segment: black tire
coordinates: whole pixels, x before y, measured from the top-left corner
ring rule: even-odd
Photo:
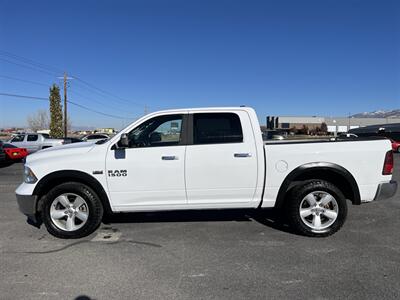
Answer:
[[[97,194],[89,187],[81,183],[75,182],[67,182],[59,185],[50,190],[42,200],[41,217],[49,233],[58,238],[71,239],[81,238],[87,236],[95,231],[101,223],[103,215],[103,206]],[[50,215],[50,210],[53,200],[64,193],[73,193],[80,196],[86,201],[88,208],[88,215],[86,223],[80,228],[74,231],[69,231],[63,230],[56,226],[53,222]]]
[[[297,232],[302,235],[314,237],[325,237],[333,234],[339,230],[345,222],[347,215],[347,206],[346,199],[342,192],[337,187],[331,183],[323,180],[310,180],[296,186],[292,191],[289,198],[286,203],[287,219],[293,229]],[[309,194],[318,191],[325,192],[333,196],[336,201],[338,210],[336,220],[327,228],[316,230],[307,225],[302,219],[300,215],[300,206],[304,198]],[[322,213],[318,213],[322,218],[326,218]]]
[[[398,153],[400,153],[400,147],[398,147],[397,150]]]

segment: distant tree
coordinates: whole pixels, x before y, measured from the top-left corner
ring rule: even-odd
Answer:
[[[308,125],[307,127],[304,123],[302,127],[299,131],[299,133],[302,134],[307,135],[309,134],[309,130]]]
[[[63,137],[63,120],[61,102],[60,91],[59,87],[55,84],[53,84],[50,88],[50,94],[49,98],[50,102],[50,134],[52,137],[59,138]]]
[[[328,131],[327,124],[324,122],[322,123],[320,128],[322,133],[326,135]]]
[[[32,114],[27,117],[27,122],[29,127],[33,132],[37,132],[39,130],[49,129],[49,118],[48,114],[46,110],[38,110],[36,113]]]

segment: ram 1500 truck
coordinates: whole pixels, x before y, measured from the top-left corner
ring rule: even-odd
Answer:
[[[359,139],[306,141],[264,143],[255,111],[248,107],[168,110],[152,113],[134,122],[111,139],[94,143],[81,143],[46,149],[27,157],[24,172],[24,181],[16,190],[17,200],[21,211],[29,217],[31,221],[44,224],[52,235],[62,238],[79,238],[94,232],[101,222],[104,213],[172,210],[253,208],[280,208],[286,213],[291,226],[300,233],[309,236],[327,236],[337,231],[345,221],[347,213],[347,200],[356,205],[394,196],[398,184],[392,180],[393,158],[390,141],[386,139],[363,140]]]

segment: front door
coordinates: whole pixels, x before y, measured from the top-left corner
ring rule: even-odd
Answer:
[[[184,171],[186,145],[185,147],[186,114],[172,114],[153,117],[143,122],[127,133],[129,141],[129,148],[122,149],[115,145],[108,150],[106,161],[106,172],[109,191],[112,205],[115,210],[123,211],[136,210],[161,209],[165,206],[181,206],[187,203],[186,197]]]
[[[25,146],[25,142],[26,136],[22,134],[21,134],[14,136],[10,141],[10,143],[17,147],[22,148],[26,147]]]

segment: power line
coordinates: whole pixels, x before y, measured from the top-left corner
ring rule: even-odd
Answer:
[[[81,97],[82,100],[91,101],[101,105],[108,108],[118,111],[123,112],[126,114],[127,113],[126,110],[121,109],[114,107],[116,106],[108,105],[100,101],[89,98],[85,95],[83,95],[83,94],[73,90],[68,91],[73,94],[75,94]],[[9,76],[5,75],[0,75],[0,78],[4,78],[17,81],[24,82],[41,86],[49,87],[51,85],[49,84],[48,84],[32,81],[14,77]]]
[[[14,62],[0,57],[0,60],[4,61],[8,63],[12,64],[29,69],[40,72],[47,74],[53,77],[58,75],[55,73],[51,73],[47,71],[36,68],[29,66]]]
[[[21,61],[25,64],[29,64],[35,66],[36,68],[31,67],[11,61],[0,57],[0,59],[9,63],[34,70],[42,72],[53,76],[53,75],[57,76],[57,73],[64,73],[57,68],[40,63],[36,62],[32,60],[12,53],[0,49],[0,55],[3,55],[15,60]],[[77,80],[89,87],[95,90],[124,102],[130,104],[141,106],[145,106],[144,104],[135,102],[125,99],[103,89],[99,88],[92,84],[76,76],[72,76]]]
[[[97,87],[92,84],[87,82],[76,76],[74,76],[74,78],[87,86],[104,94],[115,98],[128,104],[132,104],[145,107],[145,104],[140,103],[125,99],[118,96],[114,94]]]
[[[67,102],[71,104],[72,105],[79,107],[88,111],[90,111],[101,115],[119,119],[121,119],[125,120],[126,118],[110,114],[105,113],[92,109],[80,104],[68,100]],[[49,98],[31,96],[21,95],[6,93],[0,93],[0,96],[5,96],[18,98],[29,99],[45,101],[49,101]]]
[[[87,107],[71,101],[69,99],[67,102],[78,107],[82,108],[87,110],[101,115],[110,117],[114,118],[121,119],[125,120],[126,118],[118,116],[105,113],[95,110],[91,109]]]
[[[31,59],[2,50],[0,50],[0,55],[6,56],[15,60],[17,60],[25,62],[25,63],[33,65],[42,69],[46,69],[50,71],[58,73],[62,73],[63,71],[58,68],[35,61]]]
[[[82,100],[85,100],[94,102],[103,106],[105,106],[111,109],[122,112],[126,114],[127,112],[126,110],[120,109],[116,107],[102,102],[91,98],[87,98],[87,96],[79,92],[70,89],[69,92],[70,93],[80,96]]]
[[[33,99],[38,100],[42,100],[49,101],[49,99],[48,98],[40,97],[28,96],[24,95],[20,95],[5,93],[0,93],[0,96],[6,96],[20,98]]]
[[[8,60],[0,57],[0,60],[2,60],[15,65],[37,71],[53,76],[58,76],[57,72],[58,73],[62,73],[64,72],[55,67],[40,63],[28,58],[21,56],[2,50],[0,50],[0,54],[7,57],[24,63],[25,65]],[[96,86],[82,79],[77,76],[73,76],[76,80],[96,91],[103,94],[103,98],[105,94],[107,95],[126,103],[140,106],[144,107],[144,110],[147,111],[148,107],[147,105],[129,100],[123,98],[110,92]],[[28,67],[26,64],[32,65]]]
[[[42,86],[44,86],[49,87],[50,85],[42,83],[32,81],[18,78],[5,75],[0,75],[1,78],[3,78],[17,81],[24,82],[37,85]]]

